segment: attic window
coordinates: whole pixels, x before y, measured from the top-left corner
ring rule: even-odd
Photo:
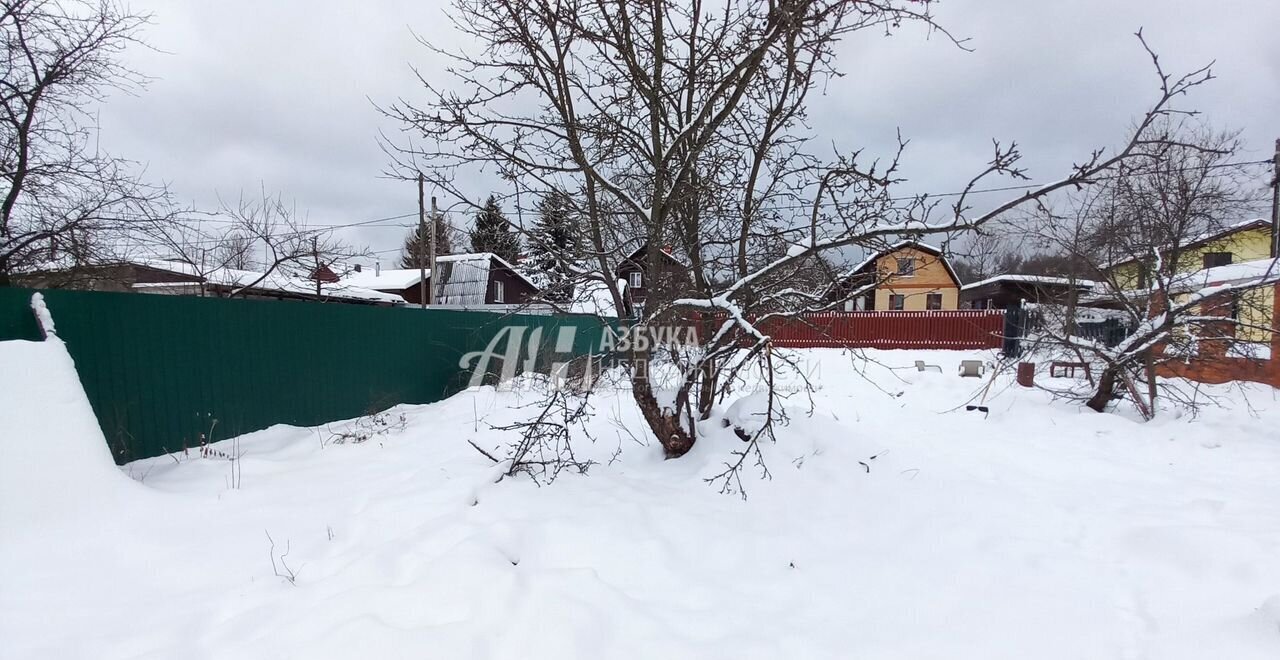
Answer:
[[[504,282],[500,281],[493,281],[493,292],[494,302],[497,304],[501,304],[505,302],[505,289]]]
[[[643,282],[642,273],[639,271],[634,271],[629,274],[629,286],[634,289],[643,287]]]
[[[897,274],[900,276],[914,276],[915,272],[915,259],[908,257],[906,258],[899,258],[896,260],[897,264]]]
[[[1233,256],[1231,252],[1208,252],[1203,254],[1203,268],[1209,268],[1230,265],[1232,262]]]

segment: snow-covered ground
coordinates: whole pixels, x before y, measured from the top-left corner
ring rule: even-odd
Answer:
[[[494,483],[495,469],[467,440],[493,450],[503,439],[486,425],[514,420],[532,394],[482,389],[432,405],[400,408],[408,424],[359,444],[328,443],[332,430],[278,427],[215,445],[220,452],[244,452],[236,467],[222,457],[162,457],[113,468],[58,343],[4,342],[0,352],[0,656],[7,658],[584,658],[1046,658],[1265,659],[1280,658],[1280,404],[1275,389],[1216,387],[1232,404],[1194,418],[1167,413],[1145,425],[1124,414],[1099,415],[999,379],[991,390],[989,418],[963,407],[984,383],[954,376],[958,360],[989,355],[958,352],[870,351],[878,363],[858,362],[834,349],[802,352],[819,386],[811,418],[801,397],[788,401],[792,422],[764,452],[772,480],[748,472],[746,501],[703,483],[741,443],[729,430],[714,432],[681,461],[662,461],[656,445],[638,445],[639,417],[626,392],[601,397],[593,427],[596,444],[579,442],[580,452],[601,462],[587,476],[567,475],[542,488],[522,477]],[[909,368],[917,358],[942,366],[942,374]]]

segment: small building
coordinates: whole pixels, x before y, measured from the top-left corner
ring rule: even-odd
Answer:
[[[137,259],[64,270],[49,270],[23,274],[14,279],[16,285],[34,288],[65,288],[70,289],[213,297],[237,297],[247,299],[298,300],[391,306],[405,304],[399,296],[337,282],[335,278],[317,278],[294,275],[281,271],[268,273],[220,267],[203,271],[184,261],[161,259]]]
[[[632,314],[642,314],[647,300],[653,291],[663,291],[665,297],[672,298],[687,291],[690,285],[689,266],[672,254],[671,247],[666,247],[659,252],[657,272],[650,272],[649,245],[645,243],[622,259],[615,271],[616,277],[624,283],[625,293],[625,301]]]
[[[949,262],[940,248],[915,241],[902,241],[870,256],[856,267],[841,288],[840,299],[846,298],[852,292],[867,288],[864,293],[844,301],[844,311],[902,311],[957,310],[959,305],[960,282]]]
[[[1073,291],[1078,295],[1092,291],[1095,283],[1091,281],[1048,276],[1016,274],[1003,274],[961,286],[959,299],[961,308],[974,309],[1002,309],[1017,308],[1022,301],[1041,303],[1063,304],[1069,300]]]
[[[427,287],[435,286],[435,301],[437,305],[472,307],[487,305],[523,305],[535,300],[541,289],[520,273],[507,261],[492,253],[475,253],[440,256],[436,258],[436,268],[439,272],[439,278],[434,278],[430,269],[425,269]],[[341,283],[400,296],[411,304],[418,305],[423,302],[422,269],[387,269],[360,267],[342,277]]]
[[[16,286],[40,289],[64,289],[125,292],[150,284],[187,284],[199,286],[203,280],[185,264],[160,260],[122,261],[89,266],[53,267],[15,275],[12,280]]]

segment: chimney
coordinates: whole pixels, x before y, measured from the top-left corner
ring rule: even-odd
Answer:
[[[380,275],[380,261],[376,262],[375,263],[375,277]]]
[[[359,264],[355,264],[354,267],[354,272],[358,273],[362,272],[362,266]]]

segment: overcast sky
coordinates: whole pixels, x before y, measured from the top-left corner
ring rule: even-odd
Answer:
[[[974,50],[968,53],[917,28],[886,38],[872,31],[858,34],[842,48],[840,67],[847,73],[811,104],[813,124],[824,144],[888,154],[898,127],[912,141],[904,168],[914,190],[942,192],[958,189],[989,157],[992,137],[1020,142],[1033,180],[1056,179],[1094,147],[1115,145],[1129,124],[1154,99],[1157,79],[1132,32],[1141,27],[1169,71],[1182,71],[1216,60],[1214,81],[1188,100],[1218,126],[1243,129],[1249,160],[1267,158],[1280,131],[1280,3],[1273,0],[1081,0],[1050,2],[1019,0],[945,0],[937,7],[938,20]],[[148,178],[168,182],[179,198],[204,208],[262,186],[292,198],[313,224],[340,224],[409,213],[417,210],[414,186],[380,178],[388,163],[376,140],[379,130],[396,130],[372,106],[398,98],[422,99],[409,65],[431,76],[437,64],[410,32],[451,44],[444,2],[393,0],[362,2],[323,0],[133,0],[133,8],[155,14],[146,38],[157,51],[134,50],[129,63],[156,80],[138,96],[111,98],[101,111],[101,144],[117,154],[146,163]],[[406,230],[392,225],[349,230],[345,238],[377,250],[395,250]]]

